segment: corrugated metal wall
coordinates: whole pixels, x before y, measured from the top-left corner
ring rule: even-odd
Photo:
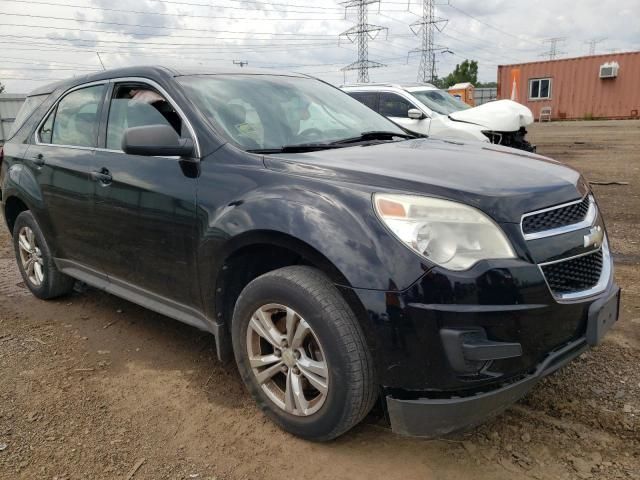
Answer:
[[[0,94],[0,143],[4,143],[11,129],[13,122],[27,95],[21,94]]]
[[[477,106],[493,101],[497,99],[497,88],[491,87],[482,87],[480,88],[475,88],[474,95],[475,105]]]
[[[627,118],[638,118],[640,113],[640,52],[625,53],[591,56],[502,66],[498,66],[498,99],[511,99],[513,78],[519,79],[517,91],[519,101],[530,108],[537,120],[542,107],[551,106],[553,119]],[[552,78],[551,98],[547,100],[529,100],[529,80],[537,78]],[[599,79],[600,66],[608,62],[617,62],[620,66],[618,76],[612,79]]]

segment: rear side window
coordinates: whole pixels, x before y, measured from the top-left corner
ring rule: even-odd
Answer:
[[[350,96],[351,96],[359,101],[363,104],[377,112],[378,108],[377,102],[378,94],[374,92],[348,92]]]
[[[42,95],[36,95],[27,97],[20,109],[14,121],[8,138],[13,137],[18,130],[43,102],[47,98],[49,94],[44,94]]]
[[[115,89],[110,103],[107,127],[107,137],[106,148],[113,150],[120,150],[123,135],[126,129],[134,127],[157,125],[167,125],[172,127],[180,137],[187,136],[181,117],[167,100],[156,90],[146,84],[118,84]]]
[[[90,147],[95,147],[97,143],[99,120],[99,112],[103,97],[105,85],[97,85],[76,90],[68,94],[60,100],[57,106],[51,113],[39,131],[40,142],[57,145]]]
[[[408,118],[408,109],[416,108],[410,103],[399,95],[388,93],[380,93],[380,100],[379,113],[385,116],[390,117]]]

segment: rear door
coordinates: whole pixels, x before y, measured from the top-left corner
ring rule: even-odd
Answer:
[[[33,173],[43,198],[35,200],[43,206],[44,218],[40,219],[46,234],[51,236],[56,258],[72,261],[94,270],[101,270],[100,253],[101,244],[97,236],[97,224],[99,220],[94,215],[96,184],[91,175],[94,166],[101,110],[107,83],[99,83],[76,88],[63,96],[49,112],[36,130],[34,142],[27,151],[26,163]]]
[[[381,92],[379,99],[379,113],[387,117],[395,123],[409,130],[426,135],[429,133],[430,119],[426,118],[419,120],[409,118],[408,112],[411,108],[423,111],[405,98],[395,93],[387,92]]]
[[[200,306],[201,300],[198,288],[196,254],[196,188],[198,164],[173,157],[151,157],[125,154],[121,149],[122,136],[127,128],[161,124],[171,126],[182,136],[192,136],[182,115],[164,91],[150,81],[114,81],[106,102],[103,117],[104,130],[101,136],[101,144],[96,153],[97,170],[106,176],[98,193],[96,209],[101,221],[101,239],[108,253],[104,258],[104,268],[114,286],[133,290],[137,288],[172,301],[192,307]]]

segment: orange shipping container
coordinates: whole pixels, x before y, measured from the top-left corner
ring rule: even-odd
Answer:
[[[475,106],[474,91],[474,86],[468,82],[456,84],[448,88],[448,93],[463,102],[471,106]]]
[[[543,107],[551,107],[551,115],[553,119],[638,118],[640,109],[640,52],[630,52],[604,55],[599,55],[511,65],[502,65],[498,67],[498,99],[516,99],[520,102],[530,108],[537,120]],[[611,74],[610,78],[601,78],[601,74]],[[605,68],[601,73],[601,66]]]

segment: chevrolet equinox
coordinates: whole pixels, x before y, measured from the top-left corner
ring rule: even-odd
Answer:
[[[213,334],[219,359],[235,358],[243,382],[266,415],[285,430],[308,439],[329,441],[358,424],[374,407],[396,433],[433,437],[476,425],[523,397],[536,382],[599,342],[618,316],[620,291],[613,279],[613,266],[602,216],[588,184],[579,173],[548,158],[496,145],[435,140],[411,134],[331,85],[303,75],[271,72],[228,71],[188,72],[152,66],[106,71],[40,88],[28,97],[3,148],[0,174],[3,211],[24,283],[38,299],[51,299],[69,293],[78,280]]]

